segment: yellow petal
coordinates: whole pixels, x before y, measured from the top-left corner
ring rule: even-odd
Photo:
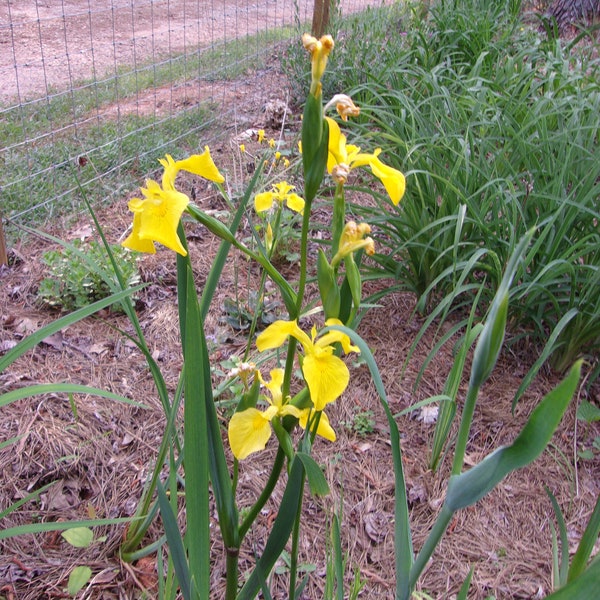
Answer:
[[[151,240],[139,238],[139,233],[141,221],[141,213],[134,213],[133,220],[133,226],[131,234],[122,242],[122,246],[137,251],[152,254],[156,252],[154,244]]]
[[[349,372],[344,362],[338,357],[332,354],[333,348],[329,347],[323,349],[315,347],[314,351],[306,355],[303,362],[302,370],[309,389],[310,394],[315,410],[323,410],[327,404],[336,400],[345,390],[349,382]]]
[[[193,155],[183,160],[177,161],[175,164],[178,170],[184,170],[197,175],[214,182],[221,183],[225,181],[225,179],[216,166],[211,156],[210,151],[208,146],[205,146],[205,149],[203,153],[199,155]]]
[[[257,349],[261,352],[267,350],[281,347],[287,340],[290,335],[297,338],[304,346],[307,342],[309,346],[313,345],[308,337],[298,326],[296,321],[290,321],[278,320],[270,325],[257,337],[256,342]]]
[[[187,254],[177,234],[177,229],[183,212],[189,203],[189,199],[186,195],[176,191],[161,191],[160,198],[144,201],[139,211],[140,221],[138,234],[140,239],[158,242],[184,256]]]
[[[278,368],[270,370],[271,379],[269,382],[265,382],[261,377],[261,381],[270,392],[273,404],[279,407],[282,405],[282,388],[284,377],[284,369]]]
[[[332,442],[336,442],[336,434],[329,422],[327,415],[323,412],[321,412],[316,434]],[[305,430],[311,413],[314,414],[312,409],[303,409],[299,418],[299,425]]]
[[[340,331],[332,330],[323,335],[317,342],[318,346],[323,347],[334,344],[336,342],[340,343],[345,354],[352,352],[360,353],[360,349],[358,347],[351,344],[351,340],[349,336]],[[325,323],[326,326],[337,325],[344,325],[338,318],[330,318]]]
[[[171,155],[167,154],[164,159],[159,159],[160,164],[164,167],[163,175],[162,180],[162,185],[164,189],[174,190],[174,184],[176,176],[179,170],[174,160]]]
[[[295,212],[302,213],[304,209],[305,203],[304,199],[295,193],[291,193],[286,196],[286,202],[288,207]]]
[[[335,120],[329,117],[325,117],[329,125],[328,157],[327,168],[330,174],[335,165],[343,163],[347,163],[346,140],[346,136],[342,134],[339,126]]]
[[[231,448],[234,455],[238,460],[243,460],[252,453],[259,451],[264,449],[271,435],[271,428],[269,419],[260,411],[255,408],[249,408],[241,412],[234,413],[230,421],[228,429],[228,437]]]
[[[270,209],[273,203],[274,197],[273,192],[262,192],[264,193],[257,194],[254,201],[255,207],[256,212],[263,212]]]
[[[378,152],[376,151],[375,155],[370,164],[373,174],[381,180],[392,202],[397,206],[405,192],[405,177],[400,171],[381,162],[377,156]]]

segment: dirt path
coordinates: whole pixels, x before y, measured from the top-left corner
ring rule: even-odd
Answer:
[[[0,102],[8,102],[15,98],[22,100],[74,85],[78,81],[92,77],[100,80],[114,76],[120,66],[137,64],[152,58],[157,62],[174,53],[192,53],[221,41],[255,34],[268,29],[312,19],[313,0],[278,1],[274,0],[261,0],[241,2],[226,0],[49,0],[45,2],[18,2],[7,0],[0,8]],[[341,4],[344,12],[353,12],[369,5],[382,4],[382,0],[347,0]]]

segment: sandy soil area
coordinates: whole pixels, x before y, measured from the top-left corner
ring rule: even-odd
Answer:
[[[271,28],[312,19],[313,0],[278,1],[274,0],[151,0],[47,0],[43,2],[19,2],[8,0],[0,6],[0,102],[20,101],[73,85],[78,81],[92,77],[99,79],[111,78],[122,65],[134,65],[151,57],[161,61],[171,53],[193,53],[200,49],[228,39],[250,35]],[[341,3],[343,12],[352,12],[370,5],[381,5],[383,0],[347,0]]]

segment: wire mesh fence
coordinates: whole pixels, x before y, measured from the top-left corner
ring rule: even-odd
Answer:
[[[82,192],[93,201],[132,189],[142,176],[155,166],[157,157],[178,147],[197,148],[239,126],[239,107],[235,101],[238,82],[245,77],[266,90],[277,84],[269,79],[275,72],[274,61],[278,52],[312,22],[313,0],[52,0],[25,2],[5,0],[0,4],[0,116],[0,212],[10,222],[39,221],[77,205]],[[387,3],[383,0],[339,0],[331,7],[340,15]]]

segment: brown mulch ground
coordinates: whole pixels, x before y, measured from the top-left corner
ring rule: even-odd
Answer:
[[[2,528],[30,522],[130,516],[134,511],[164,431],[164,416],[142,355],[117,329],[132,330],[124,316],[106,313],[76,324],[43,343],[0,374],[0,392],[39,382],[68,381],[103,387],[148,405],[147,409],[81,395],[73,397],[76,412],[65,395],[39,396],[2,407],[1,442],[17,436],[18,441],[0,450],[0,511],[45,484],[52,484],[38,499],[2,520]],[[509,476],[496,490],[478,504],[458,514],[421,581],[420,589],[434,598],[452,598],[472,566],[474,570],[470,598],[541,598],[551,590],[551,506],[543,486],[550,488],[565,513],[571,549],[575,549],[599,492],[600,461],[577,460],[577,449],[600,433],[575,421],[576,398],[548,449],[533,465]],[[348,578],[356,569],[364,582],[361,599],[393,598],[393,502],[394,484],[387,425],[366,366],[353,366],[349,391],[328,412],[339,437],[337,443],[317,442],[314,455],[323,466],[333,493],[325,499],[305,498],[300,562],[314,569],[305,598],[322,598],[328,517],[343,504],[342,539],[348,558]],[[66,597],[66,581],[73,566],[85,564],[93,568],[93,581],[80,597],[118,599],[156,597],[156,555],[129,565],[118,558],[123,527],[99,528],[96,542],[84,551],[70,547],[57,532],[3,540],[0,558],[0,598],[26,600]],[[394,413],[441,391],[453,360],[451,344],[441,350],[417,390],[413,389],[417,374],[435,340],[431,333],[419,344],[405,371],[401,368],[423,320],[413,313],[415,298],[403,292],[387,295],[363,320],[359,329],[376,357]],[[499,445],[512,442],[536,403],[560,380],[546,370],[535,380],[511,416],[511,399],[535,357],[535,348],[526,353],[506,351],[480,396],[467,453],[467,464],[474,464]],[[36,302],[36,289],[45,272],[39,257],[55,245],[28,234],[10,250],[11,264],[0,270],[0,351],[58,316]],[[139,319],[171,392],[176,388],[181,362],[177,325],[175,260],[171,252],[160,250],[157,255],[140,260],[141,274],[148,286],[139,298]],[[448,459],[435,474],[427,466],[434,425],[413,416],[399,418],[415,548],[419,550],[442,503],[449,470]],[[257,280],[256,272],[240,257],[233,254],[223,275],[206,331],[215,367],[244,352],[244,336],[220,320],[225,298],[244,297]],[[260,490],[275,451],[271,444],[267,451],[241,464],[239,487],[240,506],[249,505]],[[203,228],[194,226],[187,228],[197,284],[201,289],[218,244]],[[251,565],[253,552],[263,545],[277,510],[277,501],[269,504],[250,533],[242,550],[241,571]],[[97,213],[109,238],[116,241],[130,223],[125,201]],[[89,219],[83,216],[76,222],[53,224],[51,231],[70,241],[88,231]],[[224,559],[217,539],[213,548],[216,595],[220,597]],[[371,411],[376,425],[362,437],[351,424],[357,414]],[[217,198],[201,189],[197,199],[204,209],[218,210],[224,208]],[[273,580],[274,598],[285,598],[285,568]],[[149,541],[161,535],[158,523],[149,533]],[[599,402],[600,394],[597,386],[589,399]],[[228,145],[218,155],[230,152]]]

